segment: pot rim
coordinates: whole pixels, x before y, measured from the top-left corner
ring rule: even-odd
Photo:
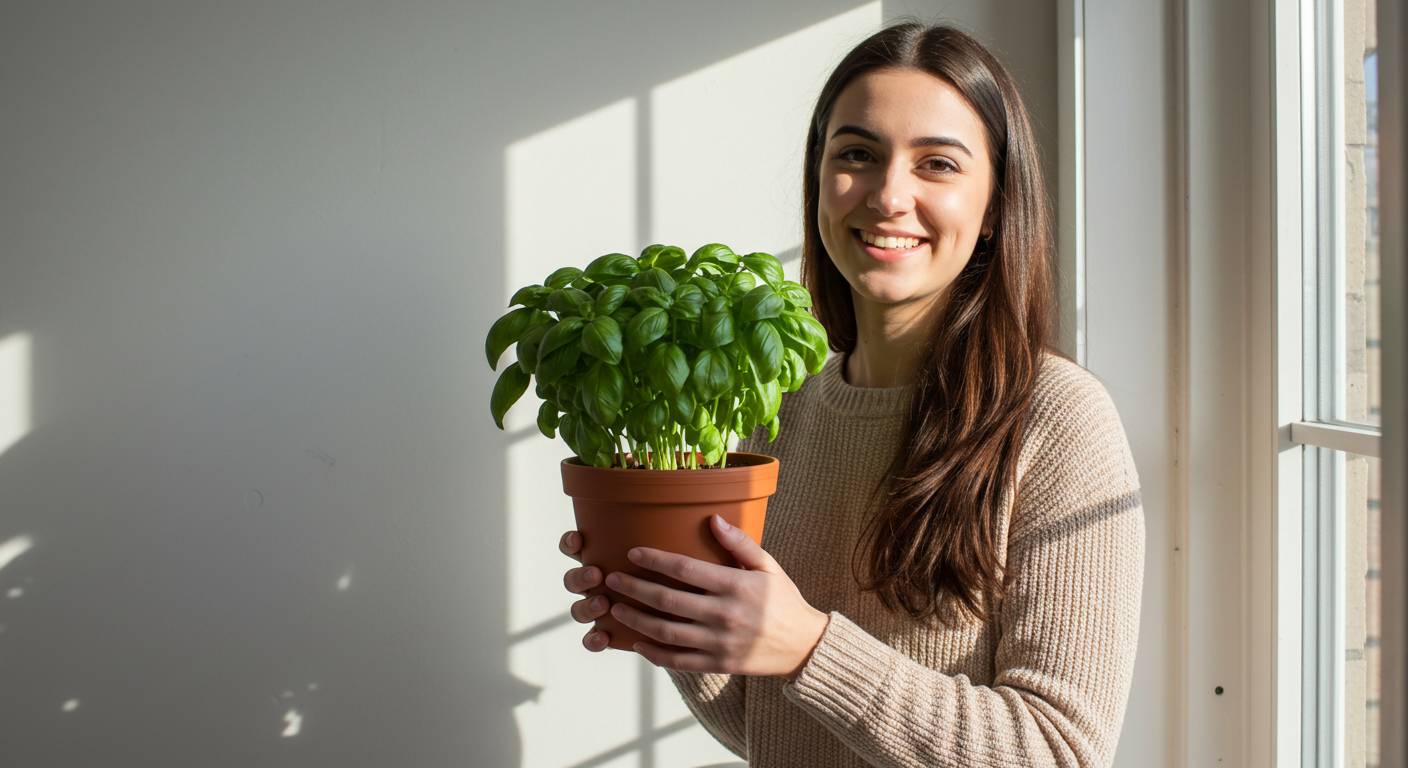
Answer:
[[[730,472],[736,469],[742,472],[777,463],[777,458],[766,454],[754,454],[748,451],[728,451],[728,457],[746,457],[760,460],[736,465],[732,461],[726,466],[701,466],[697,469],[644,469],[653,475],[668,475],[673,472],[696,472],[706,469],[711,472]],[[595,466],[588,464],[575,454],[562,460],[562,464],[595,472],[631,472],[633,476],[643,470],[634,466]]]

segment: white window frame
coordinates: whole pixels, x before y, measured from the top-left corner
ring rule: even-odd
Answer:
[[[1269,640],[1273,653],[1271,746],[1274,764],[1327,768],[1343,765],[1345,644],[1343,467],[1346,453],[1385,458],[1386,444],[1382,428],[1339,421],[1344,396],[1331,373],[1344,368],[1344,287],[1334,266],[1343,262],[1343,161],[1342,18],[1336,3],[1325,0],[1270,0],[1270,119],[1267,127],[1273,155],[1270,183],[1273,237],[1271,257],[1275,278],[1274,314],[1252,322],[1253,343],[1275,345],[1274,379],[1253,376],[1252,389],[1276,392],[1276,422],[1272,485],[1253,489],[1252,515],[1270,514],[1276,546],[1269,563],[1253,563],[1254,572],[1270,566],[1276,611],[1272,625],[1252,628],[1252,639]],[[1402,765],[1401,749],[1394,758],[1390,740],[1402,737],[1384,709],[1382,724],[1384,766]],[[1391,425],[1402,406],[1388,407],[1394,396],[1385,386],[1383,423]],[[1387,307],[1403,300],[1386,276],[1381,302]],[[1386,381],[1403,379],[1387,363],[1382,370]],[[1386,536],[1384,560],[1393,558]],[[1385,318],[1385,344],[1392,332]],[[1386,519],[1394,505],[1385,498]],[[1391,244],[1382,243],[1386,263]],[[1385,679],[1384,697],[1393,696]],[[1386,583],[1382,594],[1393,595]]]

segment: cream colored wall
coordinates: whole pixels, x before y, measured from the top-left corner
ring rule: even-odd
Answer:
[[[952,17],[998,48],[1022,81],[1055,168],[1054,10],[1038,0],[895,4],[825,1],[766,3],[99,2],[57,1],[0,6],[0,360],[5,363],[0,442],[0,717],[8,760],[33,765],[697,765],[729,758],[690,718],[660,672],[627,655],[591,656],[579,647],[555,542],[572,518],[553,466],[566,449],[535,434],[517,409],[505,434],[492,428],[482,336],[514,287],[554,266],[663,239],[696,245],[707,238],[796,258],[802,119],[826,73],[848,46],[899,13]]]

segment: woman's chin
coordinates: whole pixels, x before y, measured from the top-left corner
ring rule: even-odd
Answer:
[[[913,286],[889,283],[881,285],[867,285],[857,292],[862,299],[873,304],[888,305],[901,304],[911,301],[917,297]]]

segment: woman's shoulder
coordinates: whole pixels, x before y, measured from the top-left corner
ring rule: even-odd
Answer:
[[[1092,372],[1059,352],[1047,351],[1043,355],[1032,397],[1032,421],[1064,421],[1114,416],[1118,420],[1118,412],[1105,384]]]
[[[1133,469],[1128,440],[1119,412],[1105,384],[1092,372],[1059,353],[1046,352],[1032,397],[1027,434],[1032,459],[1038,461],[1088,463],[1102,457],[1120,465],[1132,475]]]

